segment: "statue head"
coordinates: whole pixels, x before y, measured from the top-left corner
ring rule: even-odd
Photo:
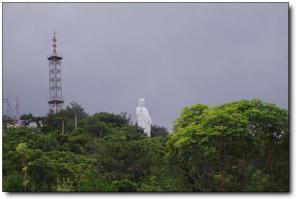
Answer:
[[[138,102],[139,102],[139,106],[142,107],[146,106],[145,105],[145,101],[144,98],[140,98]]]

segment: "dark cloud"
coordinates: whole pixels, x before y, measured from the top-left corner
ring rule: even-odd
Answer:
[[[154,123],[170,128],[183,107],[195,103],[202,103],[213,105],[241,99],[249,99],[257,97],[285,108],[288,106],[288,3],[282,3],[126,3],[71,4],[57,3],[5,3],[3,13],[3,81],[4,97],[9,90],[10,99],[19,96],[22,113],[33,113],[41,115],[47,113],[48,83],[48,67],[47,56],[51,51],[51,39],[54,31],[57,31],[58,51],[64,56],[63,65],[63,94],[67,105],[74,100],[81,104],[90,113],[101,111],[120,113],[129,112],[134,118],[138,97],[144,97]]]

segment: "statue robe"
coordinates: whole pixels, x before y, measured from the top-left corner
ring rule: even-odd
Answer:
[[[152,135],[150,134],[152,121],[149,115],[147,108],[143,107],[140,107],[140,106],[136,108],[137,122],[139,127],[140,127],[144,129],[144,133],[149,137]]]

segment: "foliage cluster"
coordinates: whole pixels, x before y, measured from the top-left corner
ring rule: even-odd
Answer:
[[[174,133],[170,138],[167,144],[168,150],[168,157],[172,165],[175,165],[178,169],[186,174],[193,185],[195,191],[289,191],[289,141],[288,114],[287,110],[279,108],[272,104],[265,103],[257,99],[249,101],[245,100],[229,103],[214,107],[210,107],[201,104],[197,104],[190,107],[185,107],[180,117],[176,120],[174,128]]]
[[[256,99],[251,101],[244,100],[213,107],[201,104],[197,104],[184,108],[180,116],[175,122],[173,133],[169,134],[164,127],[152,126],[152,137],[148,138],[143,134],[143,130],[134,125],[126,113],[116,114],[102,112],[91,115],[86,114],[82,107],[75,103],[56,114],[50,113],[43,117],[35,117],[29,114],[21,116],[24,121],[34,121],[41,125],[37,128],[31,128],[24,126],[12,129],[4,129],[3,140],[3,190],[8,192],[27,191],[31,192],[52,191],[68,192],[73,191],[89,192],[98,191],[106,192],[115,191],[140,191],[144,192],[187,191],[289,191],[289,144],[288,111]],[[77,128],[75,128],[75,117],[77,117]],[[9,118],[5,118],[5,122],[10,122]],[[64,133],[61,132],[64,123]]]

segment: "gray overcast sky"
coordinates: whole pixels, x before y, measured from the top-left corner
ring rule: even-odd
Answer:
[[[37,3],[5,3],[3,13],[3,93],[5,98],[9,94],[12,106],[15,97],[19,96],[21,113],[47,114],[48,108],[47,102],[48,94],[48,63],[47,56],[51,51],[53,31],[57,32],[58,50],[64,57],[62,64],[63,94],[66,106],[73,100],[82,105],[88,113],[103,111],[116,113],[129,112],[135,121],[135,110],[139,96],[145,98],[147,107],[155,124],[170,128],[184,106],[199,103],[214,105],[242,99],[260,98],[286,108],[288,107],[288,3],[282,3],[99,3],[93,4]]]

